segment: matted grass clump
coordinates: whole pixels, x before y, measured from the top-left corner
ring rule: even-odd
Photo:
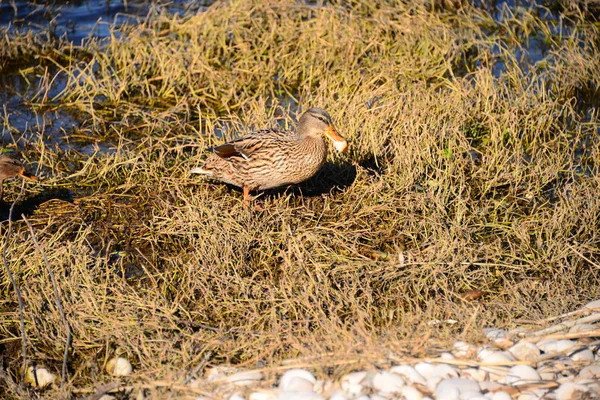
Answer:
[[[65,57],[65,50],[56,55],[56,75],[67,82],[64,91],[52,98],[38,91],[31,107],[71,112],[82,122],[78,129],[64,133],[72,140],[97,141],[111,150],[84,154],[68,147],[13,137],[43,179],[40,185],[26,187],[22,205],[58,282],[60,297],[73,337],[65,391],[80,395],[111,379],[102,368],[109,357],[122,354],[134,364],[132,384],[150,388],[156,380],[180,383],[203,361],[255,367],[277,365],[287,358],[302,358],[320,374],[336,374],[385,359],[390,353],[421,357],[434,342],[442,347],[457,338],[478,338],[484,326],[507,328],[518,322],[565,312],[600,296],[599,122],[595,102],[600,74],[599,31],[577,14],[543,19],[543,9],[491,12],[466,6],[457,11],[432,11],[421,5],[376,2],[354,6],[312,5],[291,1],[218,2],[196,15],[153,14],[138,26],[124,28],[105,42],[92,42]],[[245,210],[239,190],[202,180],[187,171],[200,164],[205,147],[273,124],[292,127],[299,112],[313,106],[326,108],[351,146],[347,155],[335,155],[317,177],[302,185],[264,193],[255,200],[265,211]],[[6,222],[2,227],[8,265],[23,291],[29,360],[60,371],[66,335],[43,260],[24,222],[17,220],[9,237]],[[2,274],[1,332],[5,371],[18,381],[22,365],[18,305],[8,275]],[[20,188],[11,182],[6,198],[14,201]],[[532,47],[543,52],[537,59],[528,59]],[[43,395],[56,396],[56,386]]]

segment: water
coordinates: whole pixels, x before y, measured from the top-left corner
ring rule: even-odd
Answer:
[[[12,32],[30,31],[64,39],[80,46],[91,38],[102,40],[124,24],[136,24],[150,12],[165,9],[172,13],[180,13],[203,10],[214,1],[159,0],[150,2],[142,0],[54,0],[42,2],[0,0],[0,27]],[[0,99],[4,107],[0,111],[0,139],[3,147],[10,143],[19,149],[37,140],[43,140],[47,144],[55,145],[64,150],[74,150],[87,154],[99,151],[112,151],[110,143],[101,143],[91,138],[87,141],[70,139],[69,133],[77,129],[80,124],[76,116],[63,111],[37,111],[28,103],[43,87],[47,88],[47,96],[53,97],[65,88],[65,82],[60,75],[48,85],[44,85],[56,71],[26,73],[4,70],[0,75]],[[513,53],[525,73],[540,61],[553,62],[543,38],[532,35]],[[508,19],[513,19],[537,3],[509,0],[482,5],[490,9],[494,22],[500,25]],[[539,7],[539,17],[554,23],[552,34],[568,34],[568,28],[563,25],[558,15]],[[500,49],[495,49],[493,53],[497,58],[491,67],[495,76],[499,78],[506,70]]]

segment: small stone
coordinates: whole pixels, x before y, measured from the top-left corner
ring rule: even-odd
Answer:
[[[545,365],[538,367],[538,369],[537,370],[543,380],[552,381],[553,381],[557,378],[556,373],[554,369],[551,365]]]
[[[509,336],[507,332],[503,330],[494,328],[488,328],[484,329],[487,339],[493,342],[503,342],[509,340]]]
[[[505,385],[494,381],[487,380],[485,381],[479,382],[480,387],[482,392],[483,391],[490,392],[494,392],[501,391],[508,388],[509,387]]]
[[[580,371],[578,376],[581,378],[586,379],[593,379],[597,378],[600,379],[600,365],[590,365],[585,367]]]
[[[114,376],[130,376],[133,369],[131,363],[126,359],[122,357],[115,357],[108,361],[106,365],[106,371],[110,374]]]
[[[539,348],[535,344],[525,341],[520,341],[508,350],[517,360],[524,361],[529,361],[533,362],[539,358],[541,352]]]
[[[600,298],[599,300],[593,301],[585,305],[583,308],[588,309],[600,309]]]
[[[313,391],[316,379],[312,373],[306,370],[302,369],[292,369],[283,374],[279,382],[279,389],[283,391]]]
[[[492,351],[490,352],[486,352],[484,356],[480,359],[483,363],[496,364],[509,363],[514,361],[513,357],[510,353],[498,351]]]
[[[494,393],[493,393],[491,397],[490,396],[491,400],[512,400],[512,399],[511,395],[506,392],[502,391],[498,391]]]
[[[205,378],[209,381],[213,381],[221,379],[225,379],[229,375],[234,374],[238,372],[237,368],[225,366],[215,366],[207,370],[205,374]]]
[[[320,395],[312,391],[280,391],[277,395],[277,400],[323,400],[324,398]]]
[[[505,383],[510,385],[530,383],[539,381],[541,378],[537,371],[533,368],[529,366],[525,365],[516,365],[511,368],[505,378]]]
[[[399,375],[405,379],[405,381],[412,383],[416,383],[426,385],[427,381],[413,366],[402,364],[404,365],[398,365],[391,368],[390,371],[391,372]]]
[[[368,372],[364,371],[350,373],[341,378],[341,386],[344,392],[352,396],[357,396],[361,394],[363,390],[364,383],[368,376]]]
[[[400,391],[400,394],[407,400],[422,400],[424,395],[422,395],[424,394],[415,388],[415,387],[409,385],[403,386]]]
[[[460,370],[460,378],[471,379],[479,382],[484,381],[489,378],[489,373],[483,369],[470,367],[471,368],[467,368]]]
[[[406,385],[406,383],[403,378],[396,374],[391,372],[383,371],[378,373],[373,377],[372,384],[373,389],[377,390],[383,394],[390,394],[399,393],[401,388]]]
[[[593,331],[599,328],[596,325],[584,323],[582,324],[574,325],[569,329],[569,333],[585,332],[589,331]]]
[[[277,394],[278,393],[273,390],[266,390],[262,391],[258,391],[250,393],[248,400],[276,400],[277,398]]]
[[[590,350],[586,348],[582,349],[570,354],[569,357],[574,361],[587,361],[592,362],[595,360],[594,353]]]
[[[435,396],[437,400],[443,399],[452,400],[456,400],[460,399],[463,393],[471,392],[480,393],[480,387],[478,383],[467,379],[454,378],[444,380],[439,383],[435,391]]]
[[[547,392],[547,390],[531,390],[533,391],[528,391],[524,392],[517,397],[518,400],[539,400],[543,398]]]
[[[262,373],[258,371],[244,371],[235,373],[226,377],[225,380],[230,383],[240,386],[247,386],[255,384],[260,381],[263,377]]]
[[[573,400],[586,398],[589,394],[589,389],[584,385],[572,382],[567,382],[560,385],[560,386],[554,393],[556,400]]]
[[[536,343],[536,346],[542,351],[547,354],[557,353],[557,341],[553,339],[545,339]]]
[[[348,400],[348,399],[342,391],[338,390],[335,391],[330,394],[329,399],[330,400]]]
[[[456,357],[460,358],[464,358],[473,356],[477,350],[475,346],[467,343],[463,341],[458,341],[453,344],[453,353]]]
[[[43,388],[48,386],[51,384],[57,379],[57,375],[50,372],[45,367],[41,366],[31,366],[27,368],[24,381],[29,384],[33,387],[39,388]]]

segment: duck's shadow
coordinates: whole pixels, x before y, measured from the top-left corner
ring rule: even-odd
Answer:
[[[27,217],[33,214],[38,207],[43,203],[55,199],[72,202],[73,193],[69,190],[64,188],[57,188],[46,190],[34,196],[25,198],[24,200],[17,203],[14,206],[12,214],[12,221],[17,221],[21,219],[23,214]],[[10,214],[10,209],[12,206],[12,202],[7,202],[3,200],[0,200],[0,222],[8,221]]]

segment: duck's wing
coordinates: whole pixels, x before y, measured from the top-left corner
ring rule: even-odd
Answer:
[[[281,146],[284,142],[288,142],[290,137],[291,133],[286,131],[272,130],[268,129],[255,132],[248,136],[240,138],[212,148],[211,150],[217,155],[222,158],[241,157],[246,160],[250,159],[254,155],[264,150],[269,152]]]

